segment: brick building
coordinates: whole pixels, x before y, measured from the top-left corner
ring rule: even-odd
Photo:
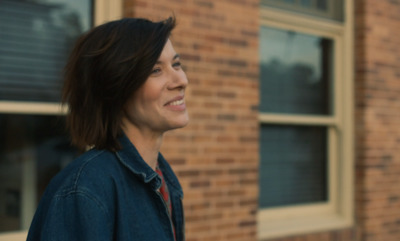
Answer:
[[[400,0],[291,1],[273,0],[141,0],[95,1],[95,8],[89,0],[86,7],[76,7],[74,1],[66,8],[63,0],[47,2],[41,1],[3,0],[0,4],[0,109],[0,134],[3,140],[0,159],[0,211],[0,240],[24,240],[25,230],[35,207],[32,201],[38,199],[49,178],[69,160],[68,155],[60,156],[55,147],[63,144],[66,140],[60,140],[61,130],[47,128],[62,112],[53,97],[57,90],[55,84],[50,96],[39,96],[26,88],[25,82],[34,76],[40,89],[48,72],[48,62],[29,71],[17,50],[24,46],[35,63],[47,52],[30,52],[29,48],[39,49],[41,38],[30,41],[31,48],[20,38],[23,22],[10,18],[29,16],[30,34],[68,46],[72,38],[92,23],[96,24],[119,17],[144,17],[159,21],[173,14],[177,17],[178,25],[172,36],[174,47],[180,53],[190,83],[187,92],[187,102],[191,120],[189,125],[183,129],[170,132],[165,137],[162,150],[178,175],[185,192],[186,241],[252,241],[258,240],[283,241],[400,241],[400,151],[400,96]],[[38,9],[35,14],[24,12],[24,9]],[[39,157],[54,157],[46,162]],[[69,17],[77,21],[61,21]],[[54,19],[55,13],[65,16]],[[74,11],[79,12],[79,18],[74,17]]]

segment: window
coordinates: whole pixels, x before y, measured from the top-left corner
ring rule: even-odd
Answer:
[[[343,21],[344,17],[343,10],[343,0],[335,0],[337,1],[331,0],[261,0],[261,4],[268,6],[286,10],[291,11],[297,13],[301,13],[333,20],[339,21]]]
[[[351,22],[322,21],[319,14],[304,15],[302,10],[294,11],[302,7],[318,8],[320,2],[324,2],[325,6],[337,7],[338,1],[282,1],[264,0],[261,9],[260,46],[260,103],[259,107],[260,133],[260,153],[258,233],[260,239],[305,233],[346,227],[352,224],[352,164],[353,160],[352,107],[352,31]],[[346,1],[346,19],[351,19],[352,1]],[[282,6],[296,5],[289,12],[279,10],[275,4]]]
[[[59,0],[50,2],[44,1],[27,1],[5,0],[0,7],[2,22],[1,20],[0,47],[1,51],[0,60],[1,64],[0,71],[0,100],[25,101],[58,102],[62,83],[60,79],[60,74],[70,48],[77,36],[92,25],[91,10],[91,1],[63,1]]]
[[[60,105],[60,95],[62,84],[62,69],[73,44],[77,37],[92,26],[121,16],[122,1],[90,0],[39,0],[33,1],[11,0],[2,0],[0,6],[0,147],[0,240],[26,240],[26,233],[40,198],[45,188],[52,177],[75,157],[77,153],[70,145],[64,126],[64,111]]]

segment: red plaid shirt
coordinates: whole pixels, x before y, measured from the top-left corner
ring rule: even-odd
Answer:
[[[159,190],[168,208],[169,216],[171,220],[172,214],[172,207],[170,198],[168,188],[164,179],[164,177],[161,170],[157,163],[156,170],[156,171],[161,178],[162,182],[162,184]],[[172,219],[171,222],[173,229],[174,235],[175,241],[176,239],[175,230],[174,225]]]

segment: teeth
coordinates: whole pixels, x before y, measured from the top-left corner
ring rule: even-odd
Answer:
[[[183,98],[182,100],[178,100],[170,103],[169,105],[174,105],[174,106],[183,104],[184,102]]]

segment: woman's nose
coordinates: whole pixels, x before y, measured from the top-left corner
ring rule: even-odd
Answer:
[[[188,80],[184,71],[182,70],[174,70],[171,77],[171,82],[169,87],[172,89],[175,88],[186,88],[186,87],[188,84]]]

